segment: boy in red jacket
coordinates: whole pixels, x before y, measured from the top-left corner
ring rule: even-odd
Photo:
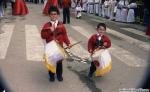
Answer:
[[[90,54],[91,52],[91,57],[97,49],[102,49],[109,48],[111,46],[111,42],[109,38],[105,35],[104,34],[106,31],[106,25],[103,23],[99,23],[97,26],[97,30],[98,34],[96,34],[92,35],[88,41],[88,50]],[[90,70],[88,76],[90,78],[91,78],[93,74],[96,70],[96,66],[99,66],[99,62],[97,61],[92,61],[91,63]]]
[[[50,17],[50,21],[46,23],[43,27],[41,31],[41,35],[42,39],[45,39],[46,41],[46,43],[48,43],[53,40],[56,40],[60,45],[61,46],[63,47],[63,43],[64,43],[69,47],[71,47],[70,42],[68,38],[65,26],[62,24],[64,23],[58,20],[59,11],[57,7],[53,6],[52,5],[49,9],[49,13],[48,11]],[[62,72],[63,72],[62,63],[63,60],[62,60],[58,61],[58,62],[56,66],[57,66],[56,68],[56,72],[58,81],[63,81]],[[55,80],[54,76],[55,74],[50,71],[49,70],[50,81],[54,81]]]

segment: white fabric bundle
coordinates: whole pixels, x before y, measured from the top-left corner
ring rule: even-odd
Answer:
[[[103,49],[101,50],[100,50],[96,52],[93,54],[92,58],[93,62],[95,60],[99,62],[99,66],[97,67],[96,68],[96,74],[95,72],[96,76],[102,76],[111,70],[112,66],[112,63],[111,56],[108,50],[107,49]]]

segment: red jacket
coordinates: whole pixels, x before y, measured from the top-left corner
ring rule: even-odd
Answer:
[[[95,44],[98,37],[97,34],[93,34],[95,35],[92,35],[88,41],[88,49],[89,53],[91,49],[92,51],[93,52],[97,47]],[[106,44],[105,48],[109,48],[111,46],[111,42],[109,38],[107,36],[103,35],[101,38],[101,40],[105,43],[106,41],[107,45]]]
[[[62,0],[62,7],[65,8],[70,8],[71,6],[71,0]]]
[[[62,22],[58,22],[56,29],[52,32],[50,29],[50,27],[53,25],[49,22],[47,22],[43,27],[41,31],[41,35],[42,39],[45,39],[47,43],[53,40],[53,37],[55,37],[55,38],[59,43],[62,47],[63,45],[64,42],[67,46],[71,43],[70,42],[68,38],[66,30]]]

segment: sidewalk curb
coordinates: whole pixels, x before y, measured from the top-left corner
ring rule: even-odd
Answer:
[[[109,28],[108,27],[108,31],[107,32],[120,38],[121,38],[126,41],[129,42],[129,43],[134,45],[144,50],[149,51],[150,51],[150,43],[144,42],[141,41],[134,38],[121,33]],[[93,15],[92,14],[88,15],[86,13],[82,13],[85,15],[90,17],[94,17],[96,19],[99,17]],[[111,20],[104,19],[100,17],[101,20],[104,20],[108,22],[114,23],[114,21],[109,21]],[[127,26],[130,24],[125,24]],[[119,22],[115,22],[117,23]],[[117,24],[117,25],[118,25],[119,24]],[[134,24],[134,26],[135,26],[135,25]],[[134,28],[134,27],[133,26],[133,28]],[[144,28],[144,27],[143,26],[143,28]],[[145,28],[146,28],[146,27],[145,26]],[[138,29],[138,28],[137,27],[137,29]],[[147,36],[147,38],[148,38],[148,37]]]
[[[89,14],[85,12],[82,13],[82,14],[90,17],[94,17],[93,18],[102,20],[106,22],[114,23],[119,26],[119,25],[122,26],[122,25],[131,27],[132,28],[139,30],[143,30],[143,32],[146,28],[147,27],[142,25],[136,24],[131,24],[120,22],[112,21],[108,19],[106,19],[100,16],[97,16],[93,14]]]
[[[108,28],[108,31],[107,32],[118,37],[123,39],[128,42],[135,45],[136,46],[137,46],[142,49],[148,51],[150,51],[150,43],[143,42],[139,40],[135,39],[131,37],[120,33],[114,30]]]

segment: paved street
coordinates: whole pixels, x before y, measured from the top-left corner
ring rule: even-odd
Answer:
[[[149,63],[148,61],[150,48],[150,38],[144,35],[144,31],[145,27],[134,24],[129,24],[119,23],[111,21],[101,18],[97,16],[93,16],[92,14],[88,15],[85,13],[83,14],[82,19],[76,19],[74,15],[74,10],[72,10],[71,15],[71,23],[65,25],[70,39],[72,43],[78,42],[79,40],[83,42],[73,47],[69,50],[70,54],[69,58],[63,61],[63,73],[64,81],[60,82],[56,80],[55,82],[50,82],[47,70],[45,64],[42,60],[43,51],[45,42],[41,39],[40,34],[43,24],[50,20],[48,17],[42,14],[42,8],[43,8],[42,4],[27,4],[29,9],[29,14],[26,16],[11,16],[10,13],[11,13],[9,8],[6,13],[6,17],[0,20],[0,70],[1,74],[4,78],[6,83],[13,92],[119,92],[119,89],[126,88],[135,88],[140,86],[144,80],[147,73],[146,71],[148,67]],[[87,75],[90,67],[89,54],[87,50],[87,43],[88,39],[92,34],[96,33],[96,25],[100,22],[105,22],[108,27],[107,34],[110,38],[112,42],[112,47],[108,50],[111,52],[112,60],[112,71],[104,76],[102,77],[95,77],[91,80],[87,79]],[[62,13],[60,16],[60,20],[62,20]]]

